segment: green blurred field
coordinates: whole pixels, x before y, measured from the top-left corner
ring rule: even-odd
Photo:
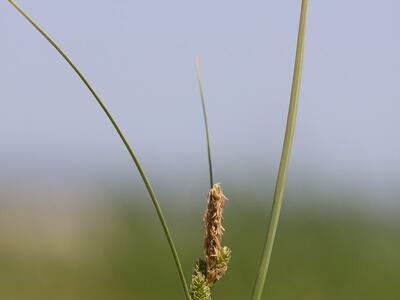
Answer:
[[[1,202],[0,241],[0,299],[25,300],[44,300],[183,299],[177,274],[166,242],[152,208],[148,205],[137,205],[147,201],[126,195],[113,197],[110,201],[75,205],[57,204],[20,204]],[[332,300],[343,299],[399,299],[400,257],[399,221],[375,219],[355,213],[346,213],[342,210],[330,211],[313,208],[307,213],[303,210],[290,209],[286,206],[278,233],[264,299]],[[259,204],[249,202],[241,195],[231,194],[226,209],[224,242],[234,251],[228,274],[216,287],[214,299],[249,299],[265,233],[269,203]],[[202,206],[183,208],[176,204],[165,208],[188,278],[195,259],[202,252]]]

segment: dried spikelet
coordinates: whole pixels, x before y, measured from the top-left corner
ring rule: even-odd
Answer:
[[[220,254],[222,248],[221,243],[222,237],[224,230],[222,223],[224,206],[226,197],[225,197],[219,184],[214,184],[209,192],[208,197],[208,204],[203,218],[205,235],[204,238],[204,246],[206,257],[208,270],[207,275],[209,282],[213,282],[217,280],[222,276],[217,269],[218,261],[218,257]]]

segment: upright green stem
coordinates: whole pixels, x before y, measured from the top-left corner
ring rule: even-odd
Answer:
[[[308,0],[302,0],[300,20],[295,62],[290,102],[285,135],[278,175],[269,225],[264,250],[261,261],[252,296],[252,300],[260,300],[264,287],[269,265],[277,228],[279,220],[284,190],[289,159],[293,140],[298,102],[300,87],[304,45],[304,37]]]
[[[66,54],[45,31],[38,26],[13,0],[7,0],[13,5],[17,11],[29,21],[37,31],[39,31],[42,35],[59,53],[63,57],[76,73],[89,90],[103,110],[124,144],[138,170],[148,192],[156,211],[166,237],[176,265],[185,295],[187,300],[191,299],[180,261],[171,235],[162,211],[155,193],[138,160],[131,147],[113,117],[82,73],[79,70],[72,61]]]
[[[195,56],[196,74],[198,82],[202,106],[205,128],[206,140],[207,144],[208,158],[209,170],[210,184],[210,188],[212,188],[214,183],[213,178],[212,162],[211,155],[211,150],[209,134],[208,123],[207,113],[206,109],[204,93],[203,85],[201,77],[200,64],[200,60],[199,56]]]

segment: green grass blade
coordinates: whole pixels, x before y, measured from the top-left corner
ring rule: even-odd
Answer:
[[[191,299],[180,261],[171,235],[156,195],[151,185],[142,168],[140,163],[131,147],[113,117],[85,77],[66,54],[46,32],[42,29],[12,0],[8,0],[20,14],[26,18],[36,30],[40,32],[43,37],[53,46],[72,68],[83,82],[89,90],[103,110],[124,144],[138,170],[143,181],[154,206],[166,237],[175,262],[184,291],[187,300]]]
[[[208,155],[209,172],[210,182],[210,188],[212,188],[214,183],[213,176],[213,172],[211,154],[210,138],[209,136],[208,121],[206,107],[205,103],[204,90],[202,81],[201,77],[200,60],[199,56],[196,56],[195,59],[196,70],[196,74],[198,82],[200,95],[201,99],[203,115],[205,128],[206,139]]]
[[[255,284],[253,291],[252,300],[260,300],[264,287],[269,265],[279,219],[286,178],[287,169],[292,145],[295,126],[301,78],[303,58],[304,42],[305,28],[308,0],[302,0],[301,11],[297,44],[296,54],[292,86],[289,109],[287,120],[286,130],[281,158],[276,185],[272,209],[267,234],[264,250]]]

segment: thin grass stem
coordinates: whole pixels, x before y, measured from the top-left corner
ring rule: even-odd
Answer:
[[[290,154],[292,146],[295,127],[298,102],[300,88],[302,68],[303,61],[304,43],[305,28],[308,0],[302,0],[297,45],[295,62],[290,101],[285,135],[282,153],[275,190],[274,197],[264,250],[261,261],[252,296],[252,300],[260,300],[264,287],[270,261],[272,251],[280,215],[281,208]]]
[[[200,60],[199,56],[196,56],[195,59],[196,70],[196,74],[198,82],[200,95],[202,106],[203,115],[205,128],[206,141],[207,145],[208,157],[209,170],[210,184],[210,188],[212,188],[214,183],[213,176],[213,172],[211,154],[211,150],[209,133],[208,124],[207,112],[205,103],[204,90],[202,81],[201,77]]]
[[[124,135],[111,114],[85,77],[79,70],[67,55],[46,32],[33,21],[31,17],[24,12],[13,0],[8,0],[21,15],[47,40],[59,53],[63,57],[76,73],[92,94],[112,124],[126,148],[134,163],[143,181],[154,206],[166,237],[176,265],[182,285],[186,299],[189,300],[191,299],[178,254],[164,216],[156,195],[139,161]]]

